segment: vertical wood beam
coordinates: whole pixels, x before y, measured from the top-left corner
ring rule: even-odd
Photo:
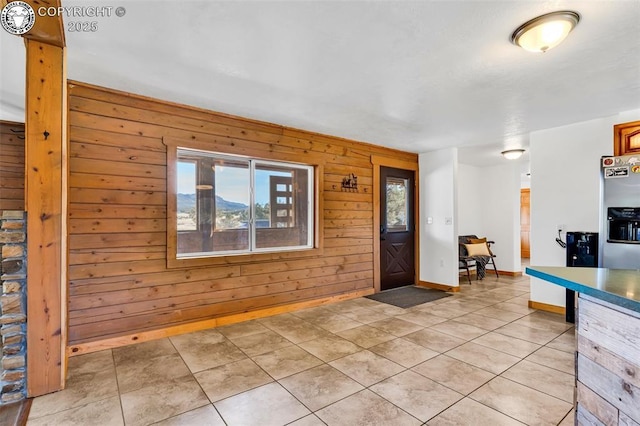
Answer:
[[[27,265],[28,306],[27,313],[27,386],[28,396],[33,397],[59,390],[64,387],[66,334],[66,226],[67,208],[66,193],[67,175],[66,82],[65,63],[65,48],[26,38],[27,61],[26,102],[26,155]]]

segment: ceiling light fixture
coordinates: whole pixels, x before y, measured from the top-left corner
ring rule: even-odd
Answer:
[[[561,43],[568,35],[578,23],[580,19],[580,15],[572,11],[558,11],[539,16],[523,24],[515,30],[511,36],[511,42],[530,52],[543,53]]]
[[[506,150],[501,152],[501,153],[506,159],[513,160],[520,158],[525,151],[524,149],[509,149],[511,150]]]

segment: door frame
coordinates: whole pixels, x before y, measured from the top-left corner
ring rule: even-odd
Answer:
[[[531,218],[530,211],[531,213],[530,204],[530,188],[520,188],[520,218],[521,216],[520,225],[520,250],[521,262],[522,258],[526,258],[523,256],[522,247],[522,211],[523,207],[522,200],[523,193],[529,193],[528,217],[529,235],[529,256],[525,257],[530,260],[531,254],[530,234],[531,222]]]
[[[371,155],[371,161],[373,168],[373,268],[374,290],[376,293],[380,292],[380,280],[381,276],[380,267],[380,192],[381,188],[380,175],[380,166],[414,171],[414,230],[414,263],[415,269],[414,286],[419,280],[419,261],[420,257],[419,246],[420,227],[419,208],[419,174],[418,161],[414,162],[402,160],[376,155]]]

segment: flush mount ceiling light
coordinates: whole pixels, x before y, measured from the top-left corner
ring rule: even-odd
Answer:
[[[506,150],[501,152],[501,153],[506,159],[513,160],[520,158],[525,151],[524,149],[509,149],[511,150]]]
[[[213,185],[205,184],[199,184],[195,186],[197,190],[209,190],[213,189]]]
[[[561,43],[568,35],[578,23],[580,19],[580,15],[572,11],[558,11],[539,16],[523,24],[515,30],[511,36],[511,42],[530,52],[543,53]]]

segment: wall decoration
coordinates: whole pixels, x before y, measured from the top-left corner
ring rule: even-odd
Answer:
[[[356,175],[352,173],[352,174],[349,175],[343,178],[341,186],[343,191],[356,192],[358,192],[358,186],[357,179],[358,179]]]

